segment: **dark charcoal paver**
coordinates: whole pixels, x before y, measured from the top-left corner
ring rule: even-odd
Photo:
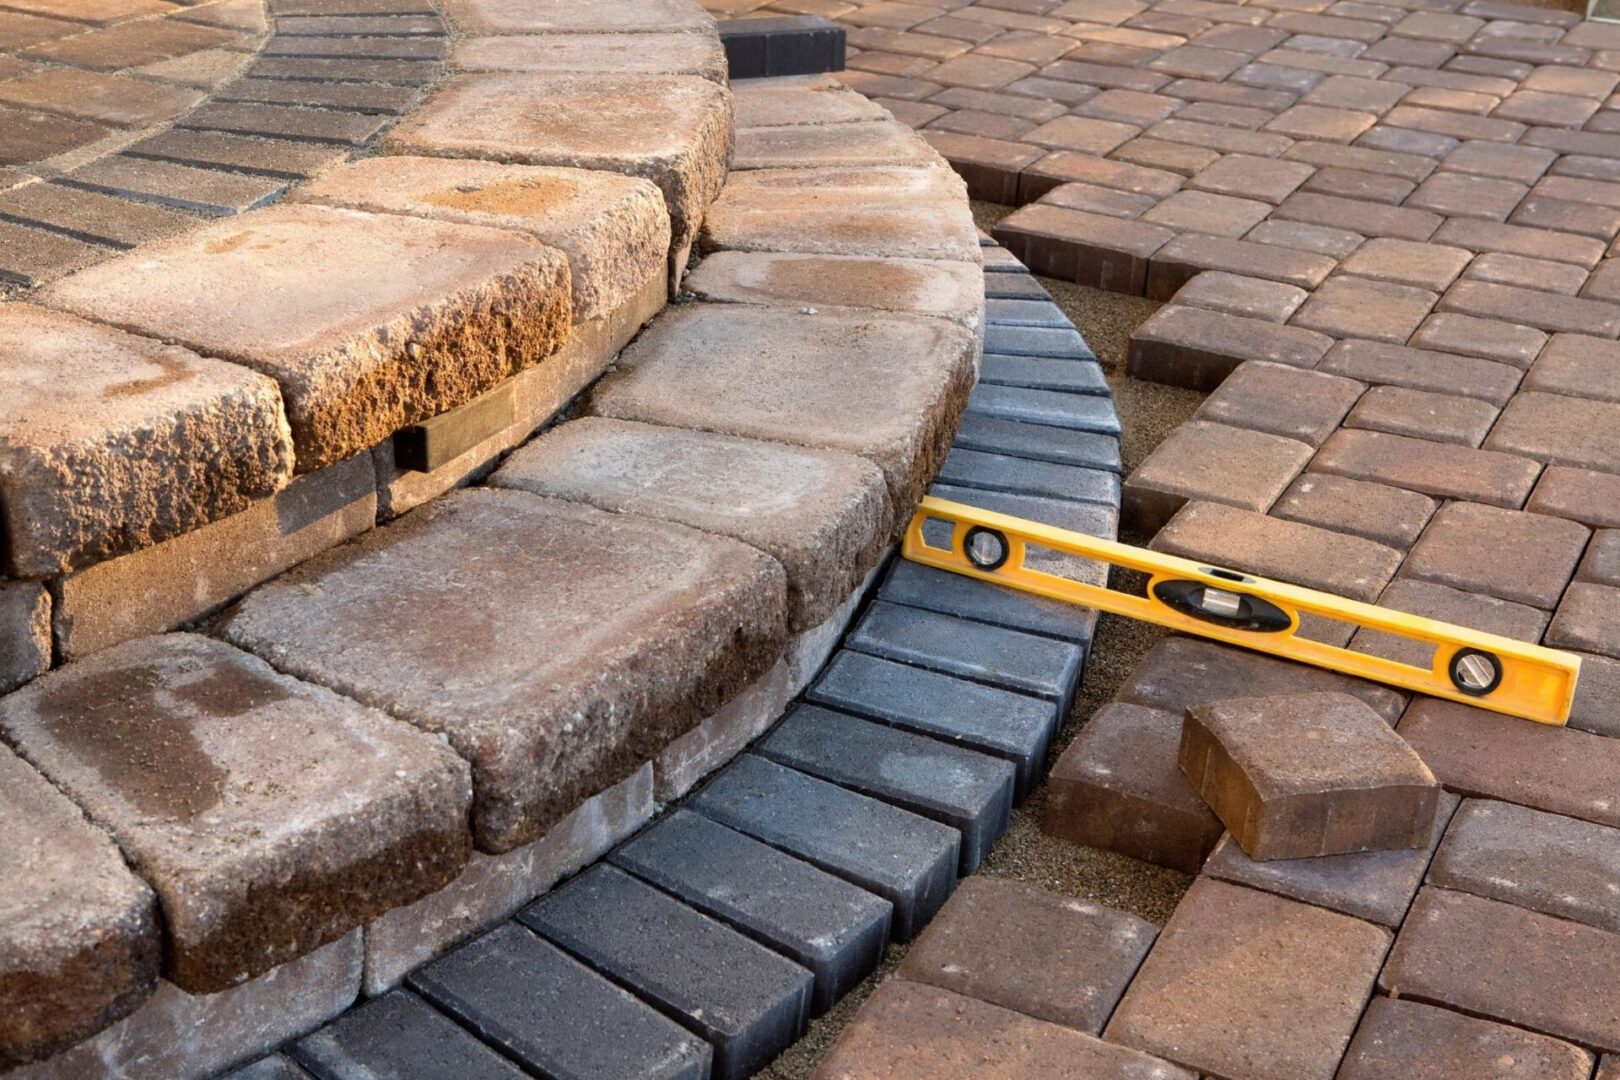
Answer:
[[[811,705],[796,707],[755,749],[768,759],[943,822],[961,832],[960,873],[972,874],[1008,825],[1012,806],[1015,768],[1003,759],[965,750],[944,742]]]
[[[880,961],[888,939],[892,907],[887,901],[697,813],[679,809],[616,850],[609,858],[615,865],[675,895],[688,904],[784,954],[811,971],[816,980],[812,1013],[822,1013],[869,973]]]
[[[938,482],[968,488],[1056,498],[1116,507],[1120,499],[1120,479],[1116,472],[1026,459],[952,447],[938,475]]]
[[[518,920],[594,967],[605,972],[714,1045],[715,1080],[733,1080],[751,1075],[799,1036],[807,1022],[813,979],[808,971],[657,890],[612,867],[601,863],[519,913]]]
[[[1071,326],[1052,327],[1007,325],[992,322],[985,329],[984,352],[988,354],[1076,360],[1096,360],[1095,355],[1078,332]]]
[[[895,560],[877,594],[883,600],[959,616],[981,622],[1062,639],[1087,647],[1092,639],[1096,621],[1096,611],[1032,595],[903,560]]]
[[[1100,364],[1089,360],[1055,359],[986,353],[981,360],[980,381],[984,383],[1094,395],[1108,395],[1110,391]]]
[[[465,1080],[469,1077],[491,1080],[521,1080],[523,1073],[459,1025],[408,991],[398,989],[353,1010],[292,1046],[291,1056],[319,1080]]]
[[[412,987],[485,1040],[539,1075],[566,1080],[701,1080],[708,1076],[712,1052],[706,1043],[524,927],[508,922],[417,971],[409,978]]]
[[[865,888],[890,901],[895,909],[890,931],[897,940],[910,940],[927,922],[955,888],[960,846],[957,830],[750,754],[738,758],[688,803],[690,808]]]
[[[1110,399],[1097,395],[1070,394],[1057,391],[982,383],[970,393],[967,409],[972,414],[1083,431],[1119,435],[1121,429]]]
[[[957,429],[954,445],[959,448],[978,450],[1004,455],[1120,472],[1119,440],[1116,436],[1011,421],[971,413],[964,415]]]

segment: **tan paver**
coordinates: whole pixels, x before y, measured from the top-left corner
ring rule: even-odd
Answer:
[[[448,17],[462,30],[500,33],[601,32],[705,31],[711,27],[711,21],[701,6],[693,0],[627,0],[607,6],[581,5],[569,0],[450,0],[446,5]]]
[[[719,83],[726,77],[725,52],[716,36],[686,31],[670,32],[565,32],[548,30],[541,33],[494,36],[471,36],[458,39],[451,46],[450,61],[459,71],[517,71],[556,74],[631,74],[694,75]]]
[[[759,252],[718,251],[704,258],[683,281],[683,288],[704,299],[794,307],[859,307],[953,319],[976,326],[983,318],[984,290],[982,271],[970,263],[961,261]]]
[[[1264,513],[1311,460],[1312,447],[1295,439],[1195,419],[1173,430],[1133,472],[1123,487],[1122,516],[1126,527],[1145,534],[1154,534],[1191,499],[1200,499]]]

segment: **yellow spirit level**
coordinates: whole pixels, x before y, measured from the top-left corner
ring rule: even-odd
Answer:
[[[1568,717],[1581,662],[1575,655],[1132,546],[928,496],[908,526],[902,553],[909,560],[1050,598],[1091,607],[1359,677],[1551,725],[1563,725]],[[1364,627],[1432,647],[1434,660],[1428,669],[1299,636],[1301,616],[1307,614]],[[1147,573],[1146,595],[1134,595],[1035,568],[1031,562],[1055,566],[1076,558]]]

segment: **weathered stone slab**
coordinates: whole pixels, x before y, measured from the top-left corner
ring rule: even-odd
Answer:
[[[783,953],[815,976],[810,1014],[822,1014],[880,963],[888,940],[892,908],[888,902],[838,878],[698,814],[679,809],[612,853],[613,864],[667,891],[702,912]]]
[[[457,70],[469,72],[495,71],[601,75],[607,74],[690,75],[723,84],[727,70],[724,49],[716,36],[704,33],[647,31],[630,33],[557,31],[531,34],[462,37],[451,44],[450,62]]]
[[[485,1040],[541,1075],[567,1080],[698,1080],[707,1075],[712,1053],[707,1045],[603,977],[521,926],[509,922],[437,961],[412,977],[412,987]]]
[[[687,793],[712,772],[723,766],[772,727],[781,717],[790,702],[809,680],[809,674],[797,678],[794,668],[795,653],[816,652],[814,643],[821,635],[841,633],[845,621],[836,611],[824,624],[790,638],[787,654],[760,677],[689,731],[671,740],[653,759],[656,800],[665,804]],[[817,670],[826,657],[818,657],[813,665]]]
[[[1460,801],[1456,796],[1442,792],[1425,847],[1294,859],[1256,861],[1246,856],[1229,834],[1223,837],[1202,868],[1204,874],[1336,911],[1394,929],[1398,928],[1422,880],[1427,866]]]
[[[626,777],[662,747],[764,672],[778,656],[784,636],[785,579],[780,566],[751,547],[677,526],[517,492],[487,490],[450,495],[248,597],[222,629],[230,639],[273,658],[278,666],[382,707],[444,737],[474,765],[474,835],[480,849],[496,854],[529,842],[585,798]]]
[[[1157,927],[1133,915],[1055,894],[1022,882],[981,876],[966,880],[910,950],[898,970],[898,975],[1084,1032],[1098,1034],[1157,936]]]
[[[939,160],[935,150],[908,126],[890,118],[830,125],[802,124],[738,129],[732,169],[851,167],[933,165]]]
[[[292,446],[277,388],[269,379],[244,369],[24,303],[0,305],[0,504],[8,537],[6,563],[15,575],[39,577],[60,573],[159,542],[235,512],[286,485],[292,470]]]
[[[167,978],[196,994],[221,991],[332,941],[391,907],[415,900],[452,880],[468,849],[465,818],[471,795],[466,766],[436,741],[340,696],[278,674],[260,660],[215,641],[187,634],[141,639],[64,669],[0,701],[0,726],[7,740],[116,836],[124,853],[156,890],[165,921]],[[295,759],[284,749],[291,740],[301,748]]]
[[[790,632],[802,631],[823,622],[877,562],[893,531],[883,475],[871,462],[854,455],[599,417],[589,417],[556,427],[517,451],[490,481],[495,485],[588,504],[608,511],[661,519],[741,540],[776,558],[787,571]]]
[[[51,596],[44,586],[36,582],[0,581],[0,694],[13,689],[49,668],[52,661]]]
[[[523,72],[460,75],[445,81],[431,98],[383,137],[383,147],[394,152],[444,157],[471,157],[519,164],[561,166],[621,173],[650,179],[663,191],[672,226],[674,250],[681,251],[693,241],[707,206],[721,190],[732,151],[732,114],[730,93],[706,79],[689,76],[639,75],[555,75]]]
[[[114,841],[33,768],[4,747],[0,750],[0,894],[0,1068],[37,1060],[93,1034],[136,1009],[156,986],[162,941],[152,889],[129,872]]]
[[[594,387],[588,408],[595,414],[860,454],[883,469],[894,508],[913,507],[942,461],[972,379],[974,340],[965,328],[941,321],[882,314],[806,314],[738,305],[692,304],[671,309],[621,355],[617,369]]]
[[[900,978],[891,978],[874,993],[813,1073],[814,1080],[860,1080],[882,1076],[886,1080],[933,1080],[938,1077],[971,1075],[996,1080],[1038,1076],[1052,1080],[1085,1080],[1104,1076],[1126,1080],[1193,1080],[1194,1074],[1137,1051],[1100,1040],[1073,1029],[1035,1019],[946,990]]]
[[[571,320],[567,262],[561,254],[510,231],[313,206],[278,206],[150,245],[59,282],[39,296],[42,302],[254,367],[280,383],[295,443],[297,472],[311,472],[374,445],[402,427],[466,402],[559,349]],[[223,296],[235,299],[225,310],[199,298]]]
[[[766,251],[881,257],[932,258],[981,263],[976,227],[966,206],[966,191],[960,179],[946,167],[923,168],[793,169],[748,171],[731,176],[704,218],[700,247],[706,252],[721,250]]]
[[[465,30],[507,34],[564,32],[609,33],[639,33],[665,31],[710,31],[714,21],[695,0],[628,0],[602,8],[578,5],[570,0],[451,0],[446,10],[455,25]]]
[[[868,307],[889,311],[949,318],[974,327],[984,320],[984,277],[977,267],[962,261],[760,252],[717,251],[705,257],[683,282],[684,288],[707,300],[803,307]]]
[[[1201,877],[1183,898],[1108,1025],[1106,1038],[1165,1056],[1208,1074],[1267,1080],[1330,1080],[1346,1048],[1390,942],[1388,931],[1336,913]]]
[[[468,1076],[486,1077],[490,1080],[520,1080],[524,1073],[455,1022],[407,990],[395,990],[346,1014],[296,1043],[290,1052],[294,1060],[323,1076],[416,1076],[424,1080]]]
[[[1412,1001],[1373,997],[1338,1074],[1338,1080],[1374,1080],[1397,1075],[1415,1080],[1449,1080],[1463,1076],[1509,1080],[1583,1080],[1591,1074],[1593,1055],[1569,1043]]]
[[[364,159],[333,169],[295,191],[291,200],[521,231],[568,256],[574,320],[600,318],[631,300],[650,277],[665,274],[671,241],[668,213],[658,190],[646,180],[592,171],[418,157],[395,156]]]

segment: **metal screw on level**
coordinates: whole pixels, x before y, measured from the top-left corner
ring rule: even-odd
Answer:
[[[1453,668],[1454,678],[1460,689],[1477,693],[1484,693],[1494,688],[1500,677],[1500,668],[1495,658],[1481,652],[1472,652],[1458,658]]]

